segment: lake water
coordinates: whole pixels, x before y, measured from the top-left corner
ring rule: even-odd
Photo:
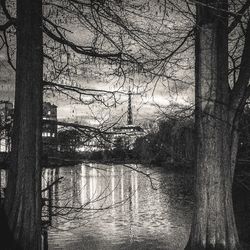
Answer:
[[[192,190],[192,177],[178,173],[168,172],[161,168],[149,168],[139,165],[116,165],[83,164],[73,167],[65,167],[54,169],[45,169],[43,175],[43,188],[59,178],[64,177],[53,186],[51,197],[53,198],[52,207],[53,219],[48,231],[48,239],[49,249],[92,250],[145,250],[149,249],[182,250],[187,242],[190,229],[193,203]],[[48,198],[48,192],[44,191],[43,196]],[[44,213],[46,220],[47,209]]]

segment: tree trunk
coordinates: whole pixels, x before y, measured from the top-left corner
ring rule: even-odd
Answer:
[[[41,199],[40,195],[41,189],[41,169],[40,165],[41,147],[41,128],[42,106],[42,76],[43,72],[42,33],[42,0],[22,0],[17,2],[17,50],[16,73],[15,105],[11,159],[11,164],[8,175],[7,197],[5,203],[5,210],[7,217],[10,231],[15,242],[15,246],[11,246],[6,249],[29,249],[36,250],[41,248]]]
[[[228,33],[227,28],[228,24],[227,9],[227,0],[209,1],[204,0],[197,3],[197,23],[196,46],[196,129],[197,135],[196,148],[196,206],[194,212],[193,221],[189,241],[185,249],[198,250],[206,249],[223,250],[236,250],[240,249],[239,241],[234,216],[232,200],[232,185],[233,173],[237,148],[237,133],[234,129],[234,122],[235,112],[230,109],[229,100],[228,69]]]

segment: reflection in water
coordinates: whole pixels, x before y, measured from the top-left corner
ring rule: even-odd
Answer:
[[[57,216],[53,217],[52,226],[49,232],[49,249],[84,249],[88,250],[153,249],[165,249],[174,250],[183,249],[187,240],[191,218],[192,200],[191,192],[187,191],[186,182],[191,182],[180,175],[171,173],[166,173],[161,169],[155,168],[153,176],[155,189],[153,189],[148,177],[136,171],[121,165],[108,166],[93,164],[83,164],[79,166],[44,170],[43,188],[54,182],[52,195],[53,199],[52,206],[52,213]],[[131,167],[138,168],[148,174],[153,171],[142,166],[129,165]],[[60,183],[55,181],[63,175],[63,179]],[[48,192],[43,194],[45,198],[48,197]]]

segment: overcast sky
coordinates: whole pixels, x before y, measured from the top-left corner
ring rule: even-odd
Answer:
[[[124,87],[119,90],[125,94],[116,94],[118,101],[117,105],[110,108],[107,108],[103,105],[99,103],[95,103],[90,105],[85,105],[65,97],[64,95],[58,95],[56,92],[54,97],[50,94],[45,96],[45,100],[55,104],[58,106],[58,118],[61,119],[73,121],[77,120],[79,122],[95,124],[104,120],[117,121],[122,115],[121,123],[126,123],[126,114],[128,103],[127,87]],[[135,123],[141,123],[145,120],[154,120],[156,116],[159,116],[159,106],[163,108],[172,103],[179,103],[187,105],[193,101],[193,90],[191,86],[181,91],[171,92],[159,82],[154,91],[148,89],[148,92],[142,93],[139,96],[137,89],[132,89],[133,94],[132,97],[132,103],[133,119]],[[14,98],[14,73],[7,64],[3,54],[0,55],[1,61],[0,76],[0,92],[1,100],[9,100],[13,102]],[[105,83],[101,82],[87,82],[85,87],[90,88],[108,90],[115,90],[114,86],[109,86]],[[80,86],[84,86],[83,82]]]
[[[126,114],[128,103],[128,95],[126,94],[128,91],[128,85],[118,89],[125,94],[116,94],[118,102],[115,107],[107,108],[103,105],[99,103],[95,103],[90,105],[85,105],[65,97],[64,95],[58,95],[56,92],[55,95],[47,94],[44,99],[58,106],[58,118],[64,120],[75,121],[92,124],[97,124],[102,121],[117,121],[122,115],[121,123],[126,123]],[[140,96],[138,93],[138,89],[132,88],[133,95],[132,96],[132,103],[133,119],[135,123],[141,123],[145,120],[154,120],[158,116],[160,111],[159,106],[163,108],[172,103],[178,103],[186,105],[191,104],[194,98],[193,93],[193,89],[191,86],[187,86],[183,89],[177,91],[172,88],[172,92],[159,81],[156,87],[153,85],[148,87],[147,91],[143,93],[139,89]],[[14,99],[14,89],[15,73],[8,65],[5,57],[3,53],[0,53],[0,91],[1,100],[10,100],[12,103]],[[87,81],[84,77],[83,79],[79,79],[80,85],[89,88],[107,90],[117,90],[119,86],[114,86],[105,82],[91,81]]]
[[[44,100],[52,103],[58,106],[58,118],[60,119],[92,124],[97,124],[102,121],[116,121],[123,117],[119,123],[126,123],[127,99],[128,86],[130,85],[132,93],[132,103],[133,119],[135,123],[141,123],[145,120],[155,120],[160,112],[159,106],[163,109],[168,105],[174,103],[179,103],[183,105],[188,105],[194,101],[194,91],[192,86],[182,83],[177,84],[173,82],[161,79],[156,84],[156,80],[148,84],[149,80],[140,75],[129,75],[124,84],[123,79],[117,82],[117,79],[106,78],[104,72],[108,68],[103,65],[96,68],[86,64],[78,69],[78,75],[74,77],[74,81],[81,87],[112,91],[117,90],[125,94],[117,94],[116,97],[118,101],[115,106],[108,108],[101,104],[96,102],[90,105],[85,105],[79,102],[68,99],[63,95],[53,94],[46,94]],[[6,58],[5,51],[1,49],[0,54],[0,100],[9,100],[13,102],[14,98],[14,88],[15,74],[8,64]],[[91,36],[86,34],[86,29],[78,27],[70,27],[72,41],[79,43],[84,42],[89,43],[87,37]],[[190,74],[189,79],[185,79],[184,73],[180,70],[176,75],[181,79],[188,82],[192,82],[192,71]],[[63,83],[71,85],[73,82],[67,79]],[[143,88],[147,83],[147,89]],[[130,79],[132,79],[132,84]]]

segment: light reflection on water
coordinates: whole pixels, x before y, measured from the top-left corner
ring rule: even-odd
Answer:
[[[191,220],[192,202],[192,198],[191,191],[187,184],[190,186],[190,179],[179,174],[167,173],[161,168],[149,169],[142,166],[129,165],[147,174],[152,173],[152,184],[147,176],[131,169],[120,165],[106,166],[108,165],[87,164],[83,164],[79,166],[44,170],[43,187],[52,182],[63,175],[63,180],[58,184],[53,186],[53,213],[59,215],[53,218],[52,226],[49,231],[49,249],[66,249],[75,250],[79,249],[94,250],[115,250],[126,249],[131,250],[146,249],[157,249],[180,250],[184,248],[188,237]]]

